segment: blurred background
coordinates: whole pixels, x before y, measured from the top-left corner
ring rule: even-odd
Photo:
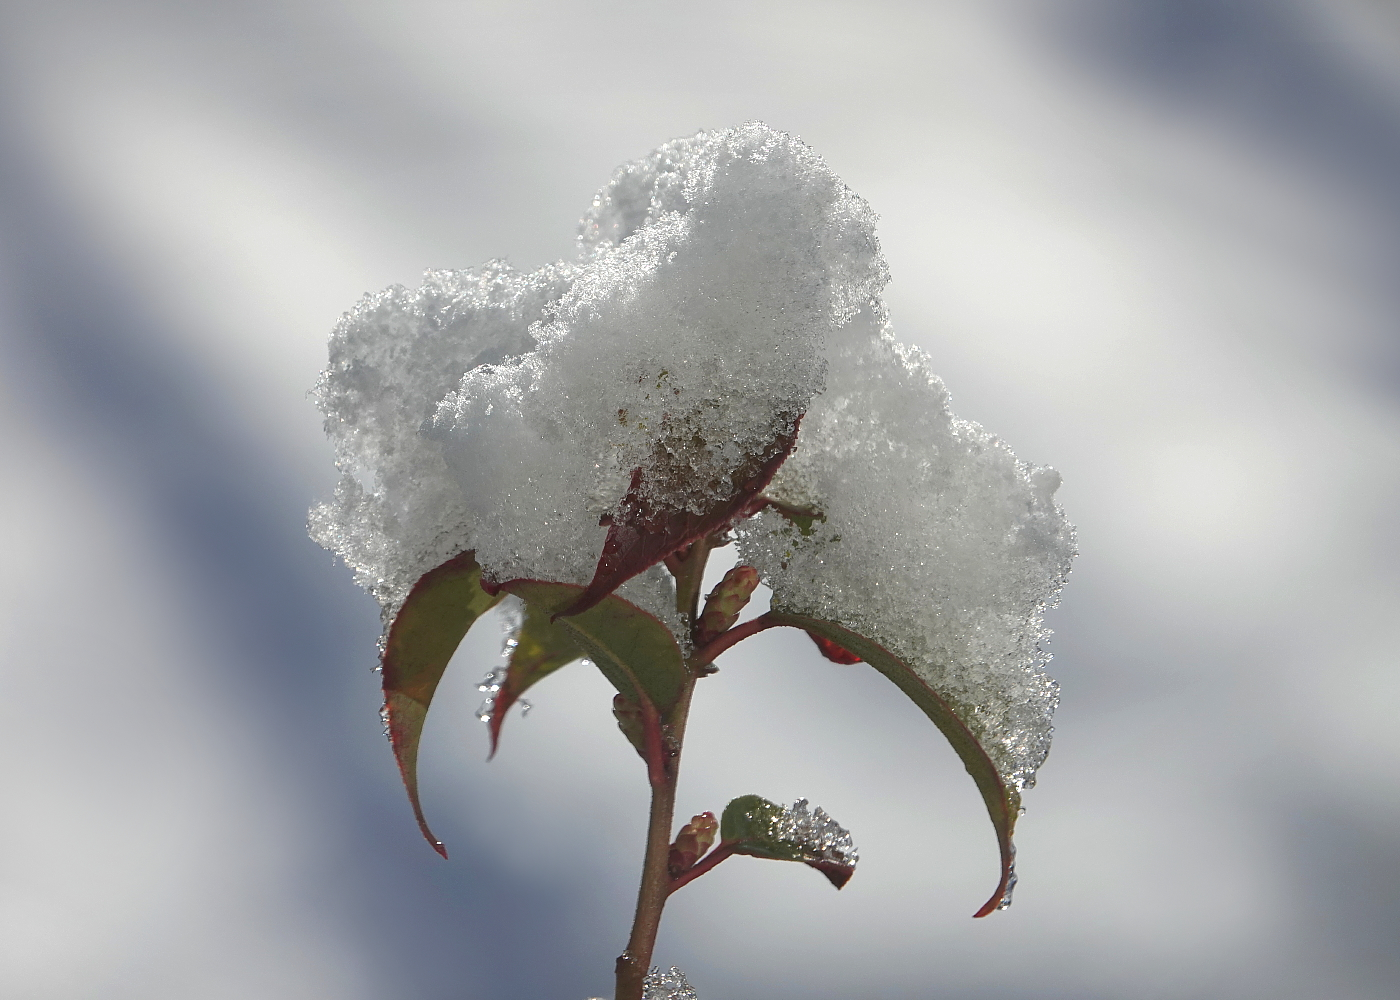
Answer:
[[[430,719],[424,752],[426,809],[453,856],[443,863],[417,835],[377,717],[376,607],[304,533],[305,508],[335,481],[310,389],[335,320],[365,292],[499,256],[526,268],[572,254],[576,221],[614,167],[675,136],[758,118],[803,137],[880,213],[896,333],[931,352],[961,414],[996,430],[1025,460],[1057,466],[1082,553],[1052,625],[1063,698],[1055,746],[1019,831],[1021,884],[1010,912],[969,920],[996,883],[995,845],[975,788],[937,732],[875,671],[823,662],[802,636],[767,633],[728,656],[697,696],[679,808],[687,815],[745,793],[814,800],[855,832],[862,868],[841,894],[804,867],[735,859],[672,899],[656,960],[684,968],[703,1000],[830,998],[1389,998],[1400,983],[1400,687],[1396,659],[1400,470],[1400,11],[1391,0],[944,0],[937,2],[274,2],[0,1],[0,620],[7,722],[0,730],[0,993],[25,1000],[458,1000],[576,1000],[605,994],[631,918],[647,795],[640,763],[614,729],[602,678],[576,666],[542,684],[489,765],[475,684],[497,661],[499,629],[482,624],[459,652]]]

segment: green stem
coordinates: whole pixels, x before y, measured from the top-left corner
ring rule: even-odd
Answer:
[[[686,615],[692,628],[698,619],[700,594],[709,553],[712,545],[709,538],[702,538],[693,543],[684,558],[680,560],[673,571],[676,583],[676,608],[679,613]]]

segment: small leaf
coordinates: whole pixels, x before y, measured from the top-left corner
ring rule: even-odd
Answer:
[[[474,622],[501,599],[481,589],[479,568],[471,551],[464,552],[424,575],[413,588],[389,628],[381,660],[385,702],[381,713],[420,831],[439,854],[446,858],[445,848],[430,831],[421,809],[416,770],[418,749],[424,723],[434,692],[455,650]]]
[[[765,499],[767,506],[771,506],[775,510],[784,518],[796,527],[801,535],[805,537],[811,536],[815,530],[814,525],[818,522],[825,523],[826,517],[821,511],[799,507],[769,497]]]
[[[1014,879],[1014,849],[1012,837],[1020,806],[1020,793],[1005,783],[983,747],[945,697],[936,691],[907,664],[877,643],[829,621],[771,610],[767,615],[779,624],[803,629],[813,636],[821,636],[873,666],[898,686],[937,726],[958,754],[982,795],[997,836],[1001,859],[1001,879],[994,894],[974,916],[981,917],[995,910],[1007,896]]]
[[[772,479],[796,444],[800,416],[788,431],[779,434],[763,453],[750,457],[743,467],[735,470],[732,479],[739,484],[732,494],[699,514],[659,503],[653,498],[659,483],[664,485],[670,476],[687,474],[688,469],[673,470],[664,450],[660,448],[652,469],[636,468],[633,473],[629,489],[618,505],[617,512],[603,521],[610,527],[593,579],[573,604],[558,613],[569,617],[589,609],[627,580],[701,538],[724,528],[732,521],[750,512],[754,500]]]
[[[785,808],[756,795],[746,795],[735,799],[725,808],[720,823],[721,842],[734,853],[769,859],[801,862],[821,872],[839,890],[853,875],[858,857],[849,833],[819,808],[809,811],[807,799],[800,799],[791,807]]]
[[[704,609],[696,625],[694,641],[697,646],[702,646],[732,627],[749,601],[759,582],[759,574],[753,566],[739,565],[730,569],[707,597]]]
[[[712,812],[706,812],[693,816],[690,822],[683,826],[671,847],[668,859],[669,872],[672,878],[693,867],[699,858],[707,852],[714,843],[719,824]]]
[[[811,638],[825,658],[838,664],[849,665],[861,662],[861,658],[845,649],[833,641],[813,632],[808,632],[809,638]]]
[[[525,601],[531,612],[556,617],[556,624],[565,627],[580,650],[590,658],[624,697],[640,705],[644,699],[654,707],[663,722],[667,721],[681,695],[688,676],[680,648],[668,628],[656,618],[622,598],[609,595],[589,609],[566,618],[557,617],[561,610],[576,602],[584,588],[575,585],[528,580],[514,580],[502,587]]]
[[[552,623],[549,616],[527,605],[521,627],[514,638],[515,642],[500,690],[495,694],[489,724],[492,757],[497,750],[501,731],[507,711],[527,690],[544,677],[584,655],[565,627]]]

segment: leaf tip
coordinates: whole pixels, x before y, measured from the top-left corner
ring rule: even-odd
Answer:
[[[849,882],[855,871],[855,865],[821,859],[804,862],[825,876],[835,889],[840,890]]]
[[[1014,846],[1009,853],[1012,860],[1004,862],[1001,880],[991,898],[973,915],[974,919],[982,918],[998,911],[1007,909],[1011,906],[1012,893],[1017,883],[1017,878],[1014,862]]]

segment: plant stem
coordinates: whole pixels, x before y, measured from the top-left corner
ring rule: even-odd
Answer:
[[[770,617],[769,612],[734,627],[723,633],[704,646],[694,652],[691,658],[692,667],[701,667],[711,662],[723,652],[740,641],[768,628],[782,624]]]
[[[685,729],[696,676],[692,669],[671,717],[664,726],[653,711],[644,713],[651,800],[645,856],[634,921],[626,950],[617,958],[615,1000],[641,1000],[665,903],[672,887],[669,866],[676,789]],[[694,542],[687,555],[671,567],[677,585],[677,610],[687,616],[692,628],[697,616],[699,595],[710,547],[707,538]]]
[[[687,616],[692,629],[698,617],[700,594],[709,553],[712,546],[709,538],[701,538],[692,544],[685,557],[673,571],[676,583],[676,608],[679,613]]]
[[[700,861],[671,881],[668,892],[674,892],[685,885],[709,871],[735,853],[739,841],[727,841],[718,845]]]
[[[646,973],[650,967],[653,949],[670,884],[668,865],[676,786],[673,771],[661,784],[653,784],[646,852],[635,917],[627,948],[616,961],[616,1000],[641,1000]]]

